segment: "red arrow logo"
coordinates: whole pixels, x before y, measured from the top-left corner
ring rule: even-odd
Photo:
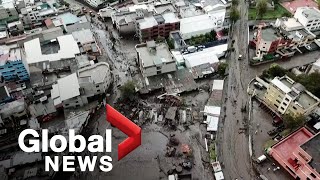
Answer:
[[[106,114],[107,121],[109,121],[112,125],[116,127],[128,136],[128,138],[121,142],[118,146],[118,160],[120,160],[128,154],[139,146],[141,145],[141,128],[135,124],[116,110],[108,104],[106,106]]]

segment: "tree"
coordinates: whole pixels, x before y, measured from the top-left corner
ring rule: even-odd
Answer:
[[[225,74],[226,68],[227,70],[228,64],[226,63],[219,63],[218,68],[218,70],[217,71],[220,76],[224,76]]]
[[[230,12],[230,18],[232,22],[236,22],[240,17],[240,14],[237,8],[233,6],[232,5]]]
[[[122,86],[120,87],[121,95],[124,100],[133,100],[135,96],[134,96],[136,91],[135,90],[135,83],[133,81],[129,81],[127,82]]]
[[[211,40],[216,40],[217,39],[217,35],[216,31],[212,30],[210,33],[210,34],[212,38]]]
[[[239,4],[239,0],[232,0],[232,6],[237,6]]]
[[[256,6],[257,12],[257,17],[263,17],[263,16],[267,11],[267,1],[265,0],[259,0],[257,4],[257,8]]]
[[[318,7],[320,10],[320,0],[317,0]]]
[[[285,114],[283,117],[284,124],[287,126],[285,127],[291,129],[289,130],[294,130],[294,129],[299,127],[301,126],[305,123],[306,119],[304,115],[300,114],[293,116],[295,115],[289,114]]]
[[[174,43],[172,39],[169,38],[166,40],[168,45],[169,49],[174,49]]]

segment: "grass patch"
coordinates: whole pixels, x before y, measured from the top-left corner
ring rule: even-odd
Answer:
[[[264,149],[268,149],[269,148],[277,142],[272,139],[268,140],[264,145]]]
[[[284,137],[285,137],[291,133],[292,131],[290,129],[286,129],[284,130],[279,134],[282,135]]]
[[[216,161],[216,156],[215,145],[213,142],[210,146],[209,151],[210,155],[210,159],[214,161]]]
[[[290,12],[289,12],[279,4],[275,4],[275,6],[274,10],[268,10],[263,17],[260,18],[259,16],[257,19],[257,13],[256,8],[249,8],[249,14],[248,16],[249,20],[263,19],[264,20],[270,19],[274,19],[286,16],[286,17],[290,17],[292,16]]]

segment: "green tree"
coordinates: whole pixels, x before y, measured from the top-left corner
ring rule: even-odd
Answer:
[[[287,126],[285,127],[291,130],[295,130],[294,129],[299,127],[303,125],[305,123],[306,119],[304,115],[300,114],[294,116],[290,114],[285,114],[283,117],[284,124]]]
[[[210,34],[212,38],[211,40],[216,40],[217,39],[217,35],[216,31],[212,30],[210,33]]]
[[[256,6],[257,12],[257,17],[258,17],[262,18],[263,16],[267,11],[267,0],[259,0],[257,3],[257,8]]]
[[[226,63],[219,63],[218,68],[218,70],[217,71],[220,76],[224,76],[225,74],[226,68],[227,70],[228,64]]]
[[[319,9],[320,9],[320,0],[318,0],[316,1]]]
[[[172,39],[169,38],[166,40],[168,45],[169,49],[174,49],[174,43]]]
[[[237,6],[239,4],[239,0],[232,0],[232,6]]]
[[[230,12],[230,18],[232,22],[236,22],[240,17],[240,14],[237,8],[233,6],[232,5]]]
[[[120,88],[122,99],[127,100],[133,100],[135,96],[135,83],[133,81],[129,81],[127,82],[122,86]]]

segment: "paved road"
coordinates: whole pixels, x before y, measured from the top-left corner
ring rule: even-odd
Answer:
[[[219,161],[223,162],[225,178],[229,180],[234,179],[244,179],[246,180],[253,179],[253,174],[250,161],[248,137],[248,132],[241,129],[246,127],[248,117],[246,112],[241,112],[241,109],[247,106],[248,100],[248,96],[246,91],[248,82],[254,77],[254,73],[250,73],[251,70],[248,63],[248,49],[247,6],[244,1],[239,1],[239,7],[241,19],[234,24],[232,34],[232,39],[235,40],[234,45],[235,51],[231,53],[229,60],[229,75],[226,82],[227,87],[225,96],[226,100],[224,104],[225,110],[222,114],[225,118],[222,120],[223,124],[222,123],[218,137],[219,144],[218,142],[219,153],[218,157]],[[239,53],[243,56],[243,60],[238,60]]]

